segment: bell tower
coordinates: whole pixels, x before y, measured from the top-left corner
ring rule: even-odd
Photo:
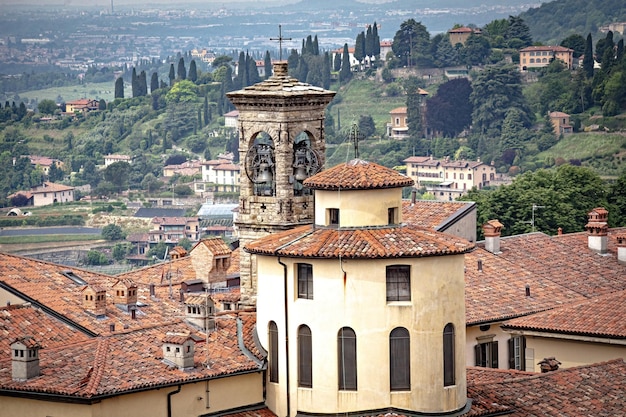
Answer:
[[[237,91],[229,92],[227,96],[239,112],[239,152],[242,171],[240,182],[239,215],[235,224],[239,230],[240,246],[244,247],[247,243],[274,232],[312,223],[313,219],[313,196],[311,191],[303,186],[303,181],[321,170],[325,162],[325,142],[324,129],[325,109],[336,93],[301,82],[289,75],[287,62],[281,61],[273,65],[273,74],[269,79]],[[240,257],[241,295],[241,304],[246,305],[256,305],[256,270],[252,256],[243,250]]]

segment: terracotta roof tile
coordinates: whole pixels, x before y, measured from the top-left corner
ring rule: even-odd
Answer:
[[[513,416],[524,417],[569,417],[592,416],[623,416],[626,409],[626,365],[622,359],[619,359],[592,365],[563,369],[556,371],[492,383],[475,383],[468,379],[468,397],[473,399],[472,411],[466,416],[475,416],[488,415],[493,412],[509,410]]]
[[[37,392],[83,398],[90,398],[121,394],[139,389],[207,379],[248,371],[255,372],[260,369],[260,361],[251,359],[238,345],[236,314],[217,316],[216,330],[209,333],[208,343],[202,333],[195,334],[195,368],[183,371],[162,361],[162,341],[167,333],[181,331],[181,324],[156,327],[123,334],[94,338],[79,342],[51,347],[40,351],[41,376],[20,382],[12,380],[10,355],[4,355],[0,360],[0,387],[6,391]],[[254,329],[254,315],[248,314],[242,319],[247,322],[241,328],[248,333]],[[252,337],[244,334],[244,339]],[[190,327],[186,331],[194,332]]]
[[[313,189],[330,190],[358,190],[382,188],[399,188],[413,185],[414,181],[392,169],[384,167],[375,163],[355,159],[349,162],[327,169],[313,176],[306,179],[303,184],[308,187]]]
[[[413,204],[410,200],[403,200],[402,205],[402,218],[404,222],[410,225],[439,230],[446,225],[447,221],[452,218],[475,206],[473,202],[450,201],[420,200]]]
[[[511,328],[571,334],[622,339],[626,339],[626,290],[599,296],[582,302],[557,308],[544,312],[506,322],[503,327]]]
[[[463,239],[426,229],[406,226],[379,228],[343,229],[321,228],[315,228],[311,226],[303,226],[294,229],[269,235],[248,244],[245,248],[248,252],[257,254],[319,258],[380,258],[403,257],[419,257],[467,253],[474,245]]]

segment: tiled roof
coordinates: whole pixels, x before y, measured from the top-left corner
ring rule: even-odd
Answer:
[[[518,417],[569,417],[592,416],[624,416],[626,408],[626,365],[622,359],[602,363],[565,369],[493,383],[474,383],[468,377],[468,397],[473,399],[472,411],[467,416],[495,415],[490,413],[509,411],[510,415]]]
[[[231,414],[223,414],[222,417],[277,417],[277,415],[275,414],[266,407],[258,409],[238,412]]]
[[[0,386],[4,391],[29,392],[62,395],[78,398],[93,398],[124,394],[138,389],[163,386],[225,376],[230,374],[259,371],[261,361],[250,358],[248,352],[242,351],[238,345],[237,328],[239,319],[244,323],[241,327],[245,331],[253,331],[254,315],[247,314],[240,316],[230,314],[217,317],[216,330],[209,333],[207,343],[203,333],[195,334],[195,367],[184,371],[163,362],[162,342],[168,332],[194,331],[179,324],[140,330],[134,332],[104,337],[99,337],[84,341],[46,349],[40,351],[40,376],[26,381],[17,382],[12,379],[10,355],[0,358]],[[244,334],[244,339],[252,336]]]
[[[402,218],[404,222],[410,225],[428,228],[435,230],[441,230],[441,228],[446,226],[448,220],[462,214],[476,205],[472,202],[424,200],[420,200],[413,203],[409,200],[403,200],[402,205]]]
[[[403,175],[392,169],[382,166],[378,164],[358,159],[355,159],[347,163],[334,166],[306,179],[303,184],[307,187],[314,189],[329,190],[357,190],[387,188],[399,188],[413,185],[414,181],[410,178]]]
[[[115,332],[125,332],[180,321],[181,303],[174,297],[169,299],[167,283],[156,288],[159,302],[155,302],[150,296],[148,286],[138,286],[136,314],[134,320],[129,308],[115,304],[111,295],[107,294],[105,317],[97,317],[83,306],[83,289],[85,284],[106,288],[111,292],[114,285],[118,282],[119,278],[84,270],[7,254],[0,254],[0,287],[46,311],[51,310],[64,317],[69,324],[88,334],[107,334],[111,332],[111,326],[115,327]],[[68,277],[67,271],[72,271],[77,282]]]
[[[591,336],[626,339],[626,290],[598,296],[579,303],[565,306],[541,313],[508,321],[503,325],[508,328],[520,329]]]
[[[379,228],[342,229],[318,228],[308,225],[269,235],[248,244],[245,248],[249,253],[282,256],[313,258],[372,258],[421,257],[467,253],[474,245],[463,239],[426,229],[406,226]]]
[[[400,107],[392,109],[389,113],[392,114],[406,114],[407,112],[407,107]]]
[[[616,228],[608,230],[608,253],[602,256],[588,248],[588,233],[584,232],[550,236],[540,233],[534,233],[501,238],[500,243],[501,252],[498,256],[518,265],[523,265],[526,270],[538,276],[550,277],[553,282],[561,285],[586,297],[590,297],[609,292],[626,289],[626,265],[618,264],[616,260],[616,235],[625,232],[626,228]]]
[[[227,274],[229,277],[232,276],[239,276],[240,274],[240,258],[241,248],[239,247],[237,248],[231,252],[230,263],[230,264],[227,270]]]
[[[550,117],[563,118],[570,117],[570,115],[566,113],[557,111],[553,111],[555,112],[550,112],[549,115]]]
[[[549,46],[529,46],[519,50],[521,51],[519,52],[538,51],[543,51],[562,52],[566,52],[573,51],[572,49],[561,46],[553,46],[547,45]]]
[[[469,366],[466,371],[467,384],[496,383],[537,375],[535,374],[537,373],[517,370],[508,370],[492,368]]]
[[[411,157],[404,159],[403,162],[408,163],[419,163],[427,161],[431,159],[431,157],[429,156],[411,156]]]
[[[442,162],[442,166],[449,168],[468,168],[473,169],[481,165],[484,165],[484,163],[479,161],[457,160],[452,160],[448,161],[444,161]]]
[[[64,185],[50,182],[46,181],[42,186],[33,187],[30,191],[32,194],[50,192],[60,192],[65,191],[74,190],[74,187]]]
[[[222,238],[218,237],[212,238],[207,238],[200,241],[194,248],[201,246],[205,246],[214,256],[230,255],[232,252],[230,248]],[[192,255],[194,251],[192,248]]]
[[[524,263],[512,262],[479,247],[465,255],[465,287],[466,325],[472,325],[488,322],[499,321],[546,310],[555,307],[583,300],[583,296],[551,280],[549,275],[535,274],[524,267]],[[530,296],[526,296],[526,284],[530,287]],[[479,261],[483,270],[479,271]]]
[[[87,335],[71,327],[65,323],[46,314],[41,311],[30,306],[17,306],[0,307],[0,340],[4,341],[9,340],[13,340],[25,336],[32,336],[39,344],[44,349],[67,345],[81,342],[90,339]],[[1,357],[7,356],[9,352],[9,345],[5,344],[0,348],[0,352],[4,352]]]

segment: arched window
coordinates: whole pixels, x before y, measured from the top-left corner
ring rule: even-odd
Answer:
[[[404,328],[399,327],[392,330],[390,334],[389,347],[389,359],[390,381],[390,387],[391,391],[405,391],[410,390],[410,338],[408,330]]]
[[[279,357],[278,352],[278,330],[277,326],[275,322],[271,321],[269,324],[269,356],[268,360],[269,364],[269,378],[270,382],[278,383],[279,379],[278,378],[278,361]]]
[[[444,386],[455,385],[455,351],[454,347],[455,343],[455,335],[454,326],[452,323],[448,323],[444,328],[443,335],[443,360],[444,382]]]
[[[351,328],[345,327],[339,330],[338,335],[338,362],[339,390],[357,390],[357,371],[356,348],[356,334]]]
[[[298,329],[298,386],[303,387],[312,388],[312,342],[311,331],[309,327],[305,325],[301,325]]]

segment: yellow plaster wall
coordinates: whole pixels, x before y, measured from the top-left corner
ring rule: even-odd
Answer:
[[[402,199],[402,188],[392,188],[388,189],[366,190],[332,191],[315,190],[315,225],[326,225],[326,208],[339,208],[340,212],[340,227],[382,226],[388,224],[388,208],[398,208],[398,224],[402,221],[401,215]]]
[[[299,411],[326,413],[334,413],[394,407],[424,412],[441,412],[460,409],[466,401],[464,281],[463,276],[464,260],[462,255],[455,256],[386,260],[305,260],[313,265],[314,300],[298,299],[296,293],[296,259],[280,259],[287,265],[288,287],[291,415]],[[275,321],[279,332],[279,384],[268,383],[267,405],[278,415],[286,415],[286,376],[283,287],[283,268],[274,257],[258,256],[259,286],[257,310],[257,324],[262,345],[268,350],[268,322]],[[391,393],[389,387],[389,334],[395,327],[405,327],[411,335],[411,391]],[[358,392],[338,392],[337,333],[342,326],[352,327],[357,336],[357,366]],[[412,302],[386,303],[385,267],[392,264],[411,264]],[[309,325],[312,335],[313,367],[313,389],[297,388],[297,328],[303,324]],[[449,321],[455,325],[456,347],[456,386],[443,388],[443,328]]]

